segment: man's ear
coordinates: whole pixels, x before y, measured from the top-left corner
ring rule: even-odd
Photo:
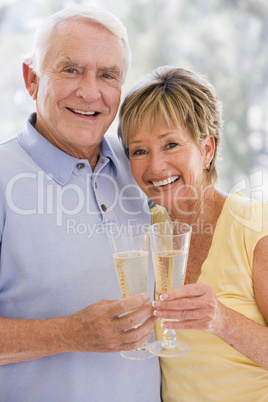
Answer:
[[[37,96],[38,88],[38,78],[36,74],[30,66],[25,63],[23,63],[23,76],[25,84],[25,86],[28,92],[33,99],[34,100],[36,100]]]

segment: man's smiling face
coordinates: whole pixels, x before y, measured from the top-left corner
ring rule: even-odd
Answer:
[[[90,159],[91,155],[99,151],[99,146],[103,136],[115,118],[119,106],[124,64],[123,48],[121,40],[114,35],[104,27],[98,24],[71,20],[54,30],[52,44],[45,58],[40,77],[36,77],[35,90],[33,97],[36,101],[37,117],[36,129],[54,145],[71,155],[76,157]]]

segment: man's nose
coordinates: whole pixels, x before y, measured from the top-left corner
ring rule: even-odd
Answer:
[[[98,80],[95,74],[91,73],[93,74],[88,74],[84,76],[80,79],[78,88],[77,89],[76,94],[78,97],[82,97],[83,99],[89,103],[94,102],[100,99],[101,95],[101,92],[98,84]]]

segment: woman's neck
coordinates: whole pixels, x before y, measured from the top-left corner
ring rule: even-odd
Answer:
[[[216,190],[214,186],[210,186],[203,192],[197,197],[190,199],[189,197],[189,201],[184,202],[183,208],[178,209],[177,207],[175,211],[170,210],[170,214],[171,220],[178,220],[187,223],[192,226],[194,225],[201,226],[204,228],[206,225],[206,230],[210,231],[209,227],[215,227],[219,216],[222,210],[223,205],[226,198],[227,198],[227,194],[221,193],[220,191]]]

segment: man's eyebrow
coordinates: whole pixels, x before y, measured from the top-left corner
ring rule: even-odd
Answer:
[[[77,67],[81,66],[77,63],[73,61],[69,58],[68,57],[64,57],[60,59],[59,59],[56,64],[56,67],[58,67],[62,65],[68,65],[72,67]]]
[[[113,66],[105,67],[101,68],[106,71],[106,70],[109,71],[121,71],[121,68],[119,66],[115,65]]]
[[[99,69],[101,70],[99,71],[106,72],[114,73],[118,74],[122,74],[122,68],[118,67],[120,66],[115,65],[113,66],[107,66],[107,67],[105,66]]]

